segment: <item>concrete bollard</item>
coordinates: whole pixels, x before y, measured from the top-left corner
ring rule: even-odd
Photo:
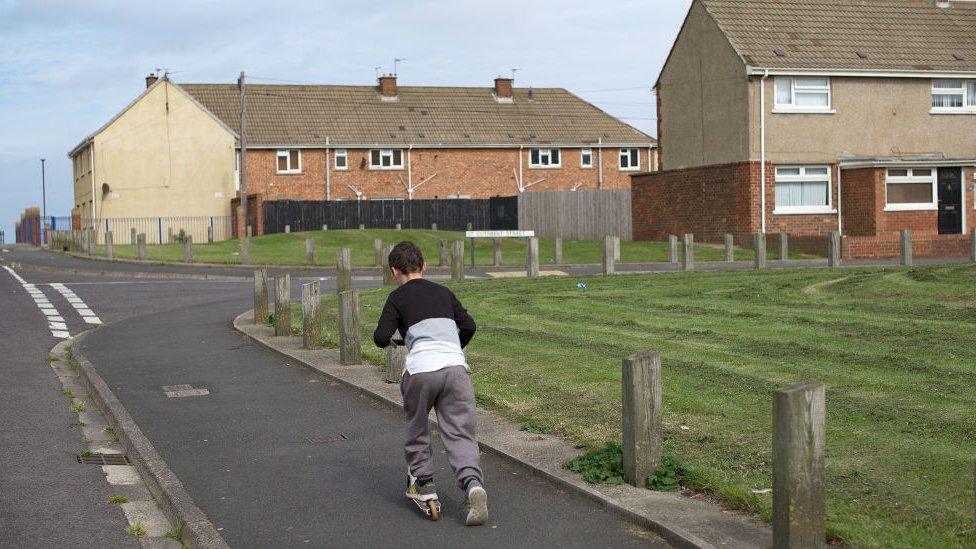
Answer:
[[[114,246],[113,235],[111,231],[106,231],[105,236],[105,254],[106,258],[110,259],[114,259]]]
[[[620,236],[613,236],[613,244],[614,262],[621,262],[620,241]]]
[[[452,280],[463,280],[463,255],[464,243],[462,240],[458,240],[453,243],[451,258],[451,272]]]
[[[302,323],[303,345],[303,349],[312,349],[318,346],[322,326],[320,304],[320,286],[318,281],[313,282],[302,284]]]
[[[970,260],[972,263],[976,263],[976,227],[971,231],[970,254]]]
[[[386,348],[385,359],[385,381],[389,383],[400,383],[405,366],[405,363],[408,352],[407,348],[403,345],[399,345],[391,342]]]
[[[402,226],[401,223],[396,223],[396,230],[402,230]]]
[[[668,244],[668,262],[671,264],[678,264],[678,253],[677,249],[678,245],[677,235],[669,235]]]
[[[493,266],[498,267],[502,265],[502,238],[493,238]]]
[[[766,269],[766,238],[764,233],[757,233],[753,235],[754,263],[754,269]]]
[[[605,236],[603,248],[603,261],[602,263],[604,275],[611,275],[615,274],[615,264],[613,252],[613,236]]]
[[[315,240],[308,237],[305,241],[305,264],[309,266],[315,265]]]
[[[382,252],[382,264],[381,264],[383,283],[384,286],[395,286],[396,282],[389,263],[389,256],[395,246],[391,245],[385,248]]]
[[[172,226],[167,229],[167,243],[170,244],[174,243],[174,238]]]
[[[789,257],[788,233],[780,233],[780,246],[779,253],[781,261],[787,261]]]
[[[359,307],[358,292],[354,290],[339,292],[339,312],[338,319],[340,338],[340,365],[353,365],[362,363],[362,355],[359,325]]]
[[[656,471],[660,464],[662,453],[662,413],[661,358],[657,351],[649,350],[623,358],[622,371],[622,429],[623,473],[625,481],[632,486],[644,487],[646,479]]]
[[[254,271],[254,290],[253,294],[254,320],[254,324],[262,324],[267,322],[269,314],[268,301],[269,303],[269,281],[267,269],[262,269]]]
[[[554,240],[554,264],[559,265],[563,264],[563,239],[557,236]]]
[[[328,231],[328,225],[323,223],[321,231]]]
[[[359,230],[365,230],[365,225],[363,224],[359,224]]]
[[[133,227],[134,228],[130,228],[130,244],[134,246],[137,245],[137,232],[135,228]]]
[[[241,252],[240,250],[241,264],[244,265],[251,265],[250,246],[250,238],[248,237],[241,240]]]
[[[137,235],[137,258],[141,261],[145,261],[147,258],[146,235],[143,232]]]
[[[291,230],[290,225],[286,224],[284,230],[285,233],[287,234],[291,232]]]
[[[824,473],[825,417],[825,386],[818,382],[802,382],[774,392],[773,413],[773,446],[772,457],[773,479],[773,547],[778,548],[821,548],[825,546],[826,519]]]
[[[337,292],[344,292],[352,289],[352,277],[351,250],[348,248],[339,248],[336,253],[336,270]]]
[[[728,233],[724,235],[724,260],[726,263],[730,263],[734,262],[734,239],[733,235]]]
[[[833,231],[828,234],[827,246],[828,266],[831,267],[835,267],[840,264],[841,250],[840,236],[837,231]]]
[[[694,233],[687,233],[683,236],[682,247],[682,270],[687,271],[694,270]]]
[[[528,249],[526,269],[527,278],[538,278],[540,274],[539,261],[539,242],[538,237],[530,237],[528,240]]]
[[[439,240],[439,258],[438,267],[445,267],[447,264],[447,244],[445,240]]]
[[[279,274],[275,279],[275,285],[274,304],[275,308],[274,329],[275,336],[286,336],[291,335],[291,318],[290,295],[290,275],[286,274]]]
[[[431,226],[431,230],[433,231],[437,231],[437,223],[432,223]]]
[[[473,226],[472,222],[468,222],[466,228],[467,231],[471,231],[473,230]]]
[[[183,246],[183,263],[191,263],[193,260],[192,235],[186,235],[184,239]]]
[[[912,231],[909,229],[901,230],[900,241],[900,264],[904,266],[909,266],[913,265]]]
[[[248,238],[249,238],[253,236],[253,226],[249,225],[246,228],[246,234]]]
[[[385,265],[385,261],[383,257],[383,243],[382,239],[374,238],[374,265],[377,267],[382,267]]]
[[[209,243],[213,243],[214,241],[214,229],[212,226],[208,226],[207,229],[207,242]]]

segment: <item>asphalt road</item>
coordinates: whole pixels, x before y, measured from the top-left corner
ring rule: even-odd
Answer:
[[[483,455],[491,516],[490,524],[477,528],[463,527],[463,494],[455,488],[445,457],[440,453],[437,480],[445,517],[439,523],[426,522],[414,505],[403,498],[405,467],[402,455],[403,417],[390,409],[249,342],[231,328],[231,318],[250,306],[250,281],[189,281],[58,275],[24,268],[16,272],[50,295],[48,284],[62,282],[107,324],[87,337],[82,347],[87,356],[226,540],[234,547],[356,546],[505,547],[627,547],[666,546],[659,538],[620,519],[585,498],[563,491],[496,457]],[[4,450],[31,447],[36,455],[50,455],[49,464],[25,460],[19,471],[0,470],[3,486],[23,478],[20,501],[5,496],[0,502],[3,522],[0,545],[29,546],[92,545],[125,547],[124,519],[118,510],[103,504],[109,492],[96,467],[80,480],[72,455],[80,445],[80,435],[66,427],[71,420],[54,374],[42,359],[56,341],[27,292],[5,271],[0,277],[5,332],[3,356],[23,359],[2,364],[9,381],[0,386],[0,397],[21,395],[20,399],[3,398],[0,410],[9,412],[14,428],[3,428]],[[36,251],[15,251],[0,257],[55,268],[84,261]],[[177,383],[209,388],[210,396],[168,400],[159,388]],[[91,327],[59,303],[71,335]],[[343,434],[347,441],[311,444],[306,439]],[[168,273],[197,272],[196,268],[166,267]],[[52,498],[61,500],[64,509],[49,505]],[[46,425],[38,437],[38,418]],[[318,275],[298,270],[296,276]],[[31,380],[22,374],[33,367]]]

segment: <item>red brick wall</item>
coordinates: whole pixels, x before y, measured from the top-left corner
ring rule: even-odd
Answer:
[[[869,168],[865,169],[844,170],[841,184],[842,194],[843,233],[846,235],[865,236],[876,234],[879,210],[883,209],[884,194],[878,195],[879,188],[883,193],[883,170]]]
[[[969,257],[971,248],[971,234],[940,235],[936,234],[918,235],[912,234],[912,247],[913,257],[955,258],[962,257]],[[842,247],[842,256],[846,259],[854,258],[865,259],[888,259],[900,257],[900,237],[884,236],[858,236],[844,237]]]

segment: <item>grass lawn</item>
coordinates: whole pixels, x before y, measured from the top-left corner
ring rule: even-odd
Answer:
[[[620,438],[620,361],[624,356],[648,348],[661,350],[663,362],[665,446],[688,469],[683,485],[714,494],[727,505],[771,518],[771,495],[752,492],[771,487],[771,391],[799,380],[814,379],[827,383],[827,474],[829,537],[857,547],[976,547],[973,519],[973,462],[976,446],[976,265],[946,267],[681,273],[585,278],[587,289],[577,289],[578,278],[509,279],[450,284],[479,324],[478,332],[468,351],[479,404],[592,449]],[[389,288],[361,293],[364,350],[369,361],[381,364],[383,353],[371,345],[371,332]],[[335,296],[326,296],[324,345],[337,346]]]
[[[437,266],[439,256],[439,239],[448,241],[448,263],[451,241],[459,239],[465,240],[465,263],[470,264],[469,240],[464,238],[464,232],[418,230],[396,230],[368,229],[363,231],[349,230],[317,231],[259,236],[251,238],[251,256],[253,264],[302,265],[305,261],[305,238],[316,239],[316,260],[319,265],[334,266],[336,249],[350,246],[354,266],[374,266],[374,238],[381,238],[387,246],[403,240],[411,240],[420,246],[429,264]],[[209,244],[194,244],[194,261],[206,263],[240,263],[238,240],[230,240]],[[667,243],[633,242],[621,242],[621,261],[631,263],[662,262],[668,259]],[[602,263],[602,242],[565,240],[563,246],[563,262],[569,264]],[[525,265],[525,239],[503,239],[503,261],[505,265]],[[147,246],[148,258],[152,260],[182,261],[183,249],[181,244]],[[698,244],[695,248],[696,261],[722,261],[725,253],[720,245]],[[478,265],[492,265],[492,240],[482,239],[476,242],[476,261]],[[540,262],[544,264],[554,263],[554,239],[540,239]],[[115,245],[115,255],[121,258],[137,258],[135,245]],[[750,250],[736,249],[736,259],[747,260],[754,256]],[[773,240],[771,236],[769,258],[778,258],[778,249],[772,250]],[[811,256],[793,253],[791,258],[806,258]],[[104,246],[98,246],[98,254],[104,254]]]

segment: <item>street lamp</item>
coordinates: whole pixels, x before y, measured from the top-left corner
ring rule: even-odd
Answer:
[[[46,208],[46,192],[45,169],[45,163],[46,159],[42,158],[40,160],[41,164],[42,178],[42,212],[41,235],[41,244],[44,245],[45,243],[47,223]]]

